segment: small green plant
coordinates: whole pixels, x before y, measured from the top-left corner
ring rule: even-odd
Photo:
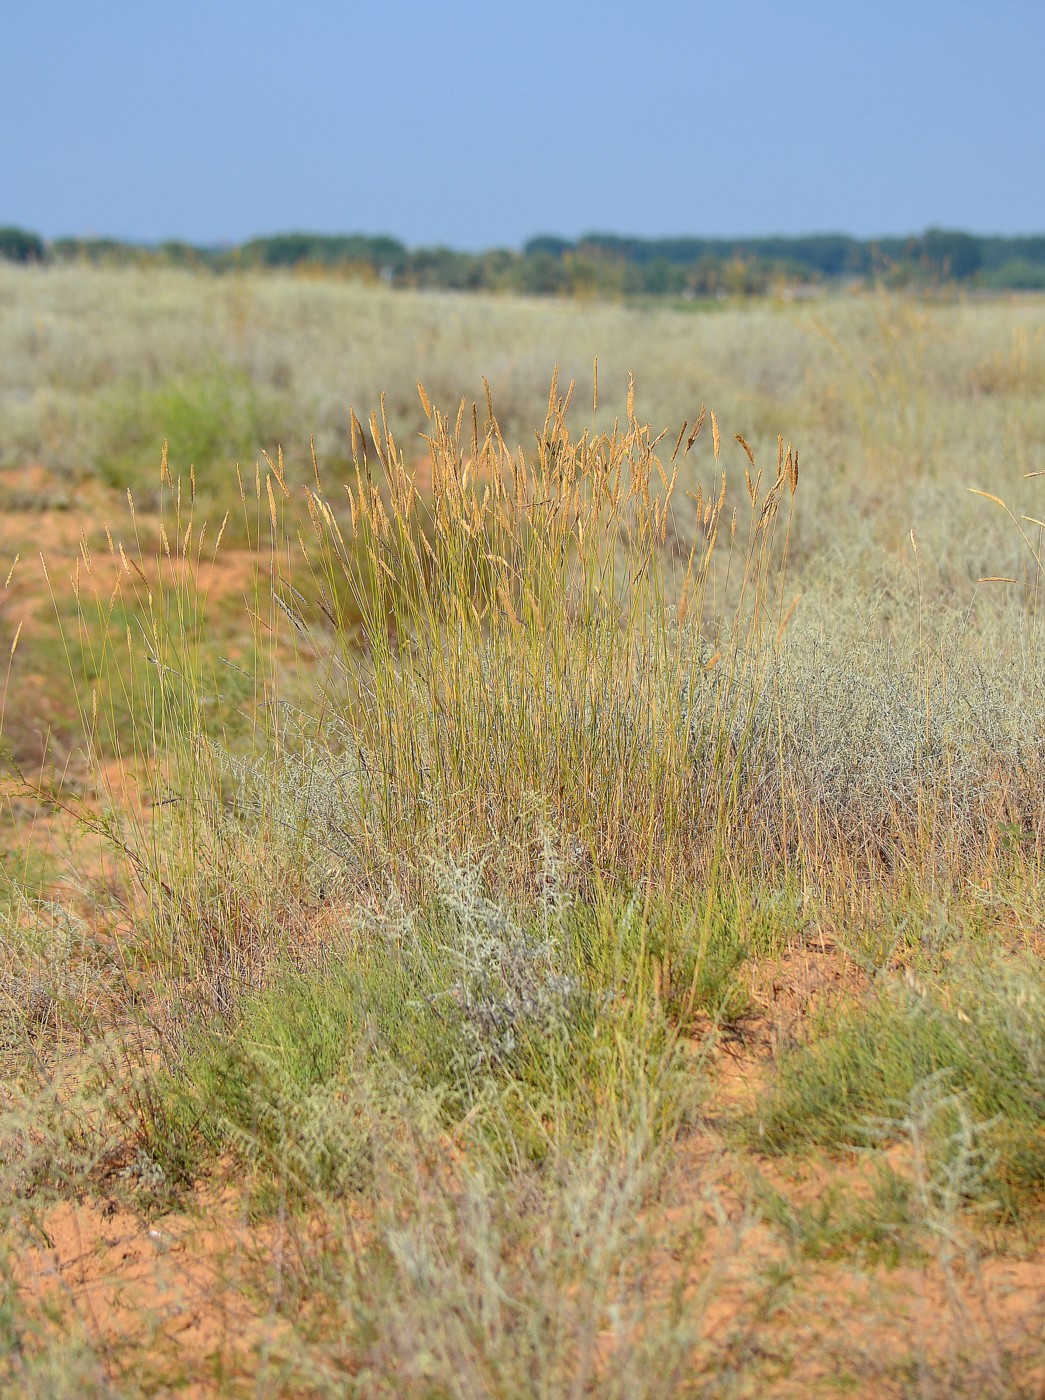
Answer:
[[[1007,1212],[1034,1201],[1045,1173],[1045,1003],[1040,976],[1031,962],[972,964],[933,984],[886,976],[860,1007],[841,1010],[813,1041],[784,1057],[747,1129],[750,1140],[775,1153],[816,1145],[835,1148],[866,1143],[868,1131],[889,1138],[888,1125],[905,1121],[907,1107],[929,1082],[938,1086],[940,1106],[923,1150],[945,1166],[972,1131],[979,1138],[986,1166],[968,1185],[968,1198],[995,1197]]]
[[[790,1244],[810,1260],[851,1259],[896,1265],[903,1257],[917,1251],[911,1204],[912,1185],[886,1165],[876,1175],[870,1196],[858,1195],[853,1189],[839,1183],[827,1184],[814,1202],[793,1205],[783,1193],[760,1183],[755,1195],[764,1218],[779,1229]]]
[[[392,1089],[430,1100],[450,1132],[462,1121],[510,1160],[541,1161],[573,1144],[625,1135],[638,1112],[652,1141],[670,1140],[700,1096],[700,1078],[684,1065],[640,962],[587,959],[580,945],[595,931],[613,936],[605,920],[573,911],[569,921],[539,933],[481,890],[479,872],[445,867],[431,905],[373,917],[361,911],[311,970],[286,969],[259,992],[239,995],[234,1014],[192,1033],[179,1054],[175,1072],[156,1085],[161,1109],[148,1125],[148,1150],[156,1160],[177,1166],[193,1143],[199,1160],[229,1152],[298,1199],[345,1191],[369,1191],[370,1140]]]
[[[173,476],[187,481],[191,470],[200,499],[212,512],[212,530],[220,524],[221,509],[231,510],[236,521],[239,492],[236,468],[252,483],[256,463],[267,452],[275,453],[287,409],[270,393],[265,396],[245,374],[220,363],[153,388],[120,386],[103,402],[98,464],[103,480],[123,491],[130,490],[139,511],[154,511],[160,507],[162,483],[157,473],[161,452],[165,452]]]

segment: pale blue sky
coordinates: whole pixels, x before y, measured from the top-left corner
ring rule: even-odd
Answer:
[[[883,0],[865,5],[836,0],[647,0],[647,4],[534,0],[524,6],[456,0],[449,3],[237,0],[0,0],[3,109],[0,119],[0,218],[44,233],[222,242],[280,230],[389,233],[412,245],[514,246],[538,232],[724,235],[842,231],[862,236],[917,232],[932,224],[986,233],[1045,232],[1045,0]]]

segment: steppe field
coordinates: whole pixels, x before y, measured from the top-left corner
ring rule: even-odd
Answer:
[[[604,303],[394,291],[345,279],[0,265],[0,1393],[26,1397],[207,1396],[558,1400],[562,1397],[1043,1397],[1045,1368],[1045,299],[934,299],[867,291],[790,301]]]

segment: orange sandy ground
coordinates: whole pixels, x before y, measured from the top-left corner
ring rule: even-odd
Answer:
[[[815,1203],[830,1184],[863,1195],[871,1190],[865,1162],[856,1156],[784,1162],[731,1148],[725,1135],[729,1121],[749,1104],[779,1044],[818,1001],[851,994],[859,981],[846,959],[830,946],[796,951],[764,971],[767,984],[781,989],[765,1015],[746,1023],[743,1037],[715,1051],[704,1120],[681,1140],[667,1180],[643,1221],[655,1244],[645,1275],[634,1283],[650,1300],[716,1280],[704,1323],[705,1349],[693,1367],[748,1376],[748,1395],[794,1397],[842,1394],[872,1397],[964,1394],[1045,1397],[1045,1240],[998,1234],[974,1242],[954,1260],[905,1258],[897,1266],[855,1258],[803,1259],[750,1207],[755,1177],[783,1194],[794,1207]],[[18,1249],[16,1279],[23,1301],[39,1303],[56,1327],[81,1329],[119,1381],[145,1393],[197,1396],[251,1394],[286,1354],[295,1320],[306,1320],[309,1305],[283,1286],[306,1239],[314,1246],[327,1225],[307,1215],[255,1224],[242,1185],[230,1183],[219,1166],[180,1213],[146,1219],[127,1210],[117,1184],[120,1161],[100,1171],[93,1199],[59,1204],[44,1215],[32,1244]],[[763,1307],[766,1278],[775,1271],[782,1284],[768,1308]],[[292,1369],[273,1393],[296,1394]],[[359,1206],[360,1239],[366,1235],[366,1208]],[[457,1150],[447,1141],[447,1161],[452,1164]],[[694,1228],[703,1232],[694,1252]]]

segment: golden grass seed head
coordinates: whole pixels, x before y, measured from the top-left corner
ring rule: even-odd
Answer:
[[[706,407],[702,404],[699,414],[695,423],[687,440],[685,450],[687,454],[692,448],[704,424],[706,416]]]
[[[745,438],[740,433],[736,433],[734,438],[742,447],[750,463],[752,469],[756,469],[755,457],[751,448]]]
[[[274,495],[272,487],[272,478],[271,474],[266,474],[265,482],[269,508],[269,512],[272,529],[274,535],[278,535],[278,521]]]
[[[682,441],[684,435],[688,426],[688,420],[684,420],[679,432],[677,440],[671,458],[672,462],[674,462],[678,454]]]

